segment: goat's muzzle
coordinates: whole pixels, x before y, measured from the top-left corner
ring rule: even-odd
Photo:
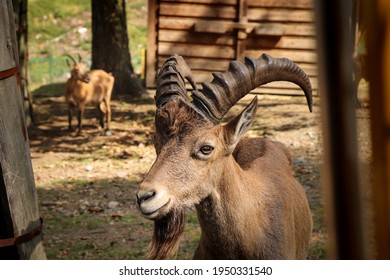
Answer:
[[[158,192],[151,188],[145,187],[141,185],[140,190],[136,193],[137,204],[143,216],[148,219],[155,220],[160,218],[166,215],[169,211],[171,203],[171,199],[167,196],[165,191],[162,190]]]

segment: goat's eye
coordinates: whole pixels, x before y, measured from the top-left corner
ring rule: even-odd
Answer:
[[[210,155],[214,149],[215,148],[209,145],[205,145],[200,148],[200,152],[204,155]]]

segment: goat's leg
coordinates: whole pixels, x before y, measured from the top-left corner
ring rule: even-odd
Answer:
[[[72,122],[73,112],[74,106],[73,106],[70,104],[68,104],[68,130],[71,131],[72,131]]]
[[[111,131],[110,130],[111,114],[110,100],[105,99],[104,101],[106,108],[106,126],[105,135],[108,136],[112,135]]]
[[[85,109],[85,107],[80,105],[79,107],[78,122],[78,131],[77,135],[81,135],[82,121],[84,115]]]
[[[103,107],[101,102],[97,107],[97,108],[99,112],[99,119],[101,128],[104,132],[104,118],[106,113],[104,108]]]

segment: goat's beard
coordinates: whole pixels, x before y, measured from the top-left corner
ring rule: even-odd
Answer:
[[[173,210],[164,217],[155,221],[154,222],[154,229],[153,238],[150,244],[148,252],[148,258],[153,260],[166,259],[173,257],[177,253],[182,235],[184,231],[185,221],[185,210]]]

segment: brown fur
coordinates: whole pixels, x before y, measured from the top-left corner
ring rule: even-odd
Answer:
[[[172,100],[160,108],[156,110],[155,124],[156,128],[155,141],[155,145],[157,149],[164,143],[168,142],[169,139],[173,137],[177,137],[178,139],[183,137],[196,126],[206,122],[197,112],[190,107],[180,98],[177,98]]]
[[[155,224],[153,238],[150,244],[148,252],[148,258],[153,260],[160,259],[165,259],[174,256],[177,252],[184,229],[185,223],[185,218],[184,211],[178,211],[176,210],[171,212],[166,216],[158,220],[154,221]]]
[[[199,245],[194,255],[195,259],[306,259],[311,234],[312,224],[310,211],[304,190],[294,178],[291,166],[290,155],[282,143],[258,138],[237,140],[237,125],[241,124],[242,117],[238,117],[225,126],[213,124],[199,115],[191,106],[178,98],[171,101],[158,110],[156,116],[156,142],[157,158],[138,191],[137,195],[141,212],[148,218],[155,220],[155,231],[149,255],[155,259],[163,259],[171,257],[177,250],[179,237],[182,231],[182,224],[171,218],[170,213],[196,206],[202,233]],[[214,146],[212,153],[208,157],[201,151],[204,146]],[[254,114],[255,109],[247,110],[242,116]]]
[[[76,63],[71,70],[71,76],[68,80],[65,86],[65,90],[64,94],[66,102],[68,106],[68,116],[69,130],[72,130],[72,114],[73,108],[78,107],[79,111],[78,122],[78,134],[81,134],[82,120],[86,105],[87,106],[94,106],[100,111],[100,124],[103,130],[104,128],[104,118],[106,118],[106,129],[108,132],[111,119],[111,108],[110,104],[112,91],[115,80],[111,73],[108,73],[103,70],[98,70],[86,71],[85,65],[81,63]]]

